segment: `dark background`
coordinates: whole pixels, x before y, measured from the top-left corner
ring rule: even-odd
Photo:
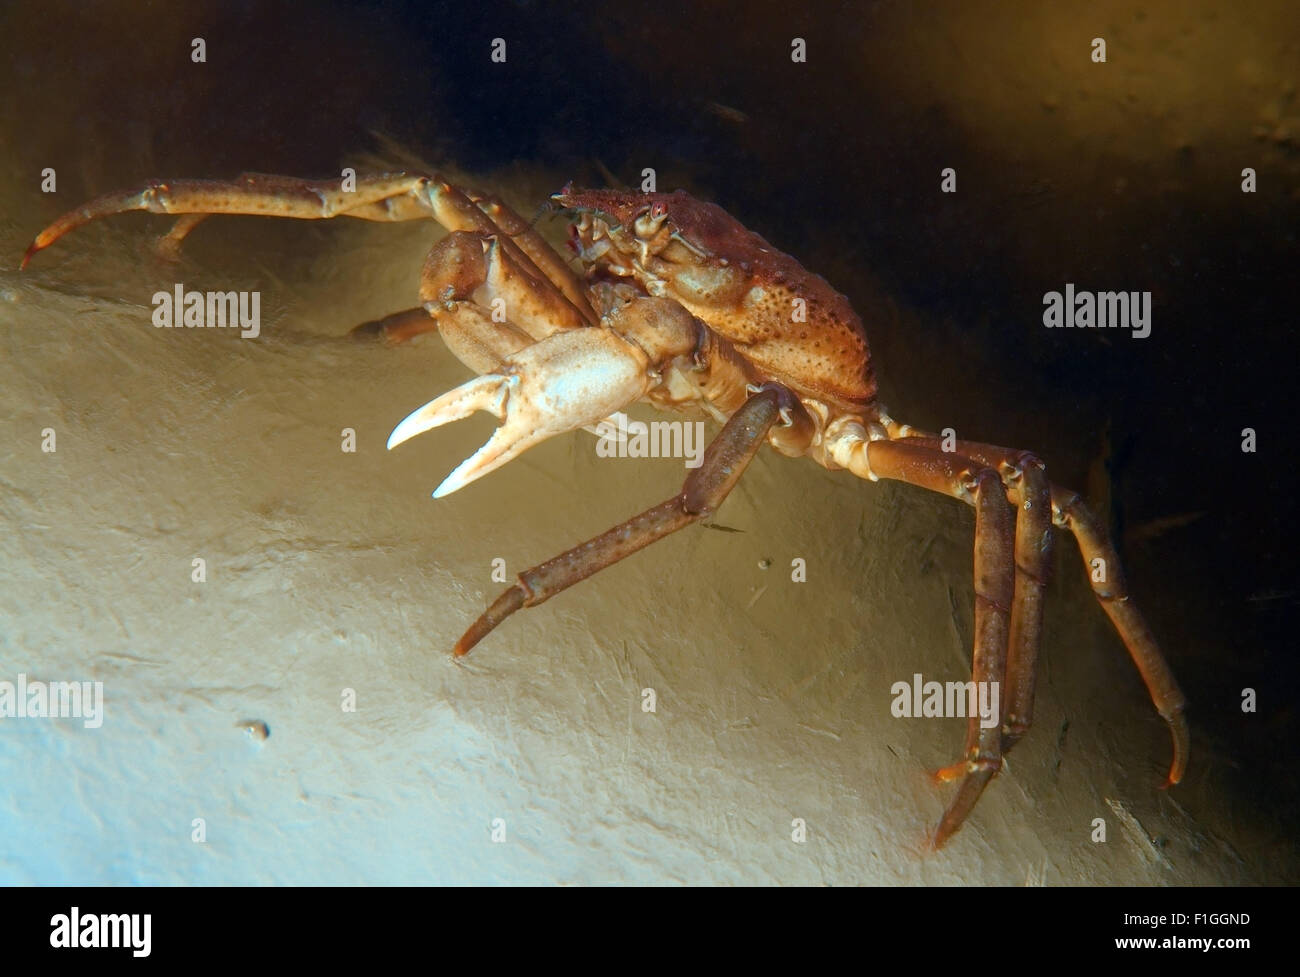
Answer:
[[[798,13],[783,3],[721,3],[684,15],[656,5],[340,3],[326,5],[198,2],[185,4],[20,5],[0,15],[0,83],[10,183],[30,182],[44,165],[58,168],[62,201],[140,184],[144,177],[231,176],[244,170],[305,175],[336,173],[340,163],[391,140],[424,158],[486,175],[521,161],[559,170],[580,184],[639,183],[642,167],[655,167],[661,190],[682,187],[718,203],[846,293],[865,319],[886,403],[900,420],[1040,452],[1057,482],[1082,489],[1112,524],[1137,597],[1187,692],[1197,744],[1192,763],[1212,763],[1241,802],[1275,810],[1278,846],[1288,849],[1297,801],[1295,470],[1297,216],[1300,209],[1300,35],[1289,3],[1255,4],[1228,23],[1190,4],[1103,5],[1092,17],[1036,13],[1037,5],[999,4],[993,24],[941,4],[824,4]],[[1089,289],[1151,290],[1154,308],[1151,338],[1042,328],[1042,295],[1069,282]],[[28,238],[55,213],[35,199],[30,213],[8,215],[6,231]],[[1108,65],[1087,63],[1092,36],[1108,38]],[[294,234],[304,252],[331,232],[324,224]],[[206,38],[207,65],[189,64],[190,37]],[[939,194],[939,171],[956,168],[959,193]],[[1259,690],[1259,714],[1240,713],[1242,688]],[[1259,193],[1240,193],[1241,167],[1258,170]],[[807,39],[809,63],[790,63],[791,37]],[[1258,430],[1258,453],[1241,453],[1242,427]],[[507,39],[507,63],[490,62],[491,38]],[[249,238],[269,263],[279,238]]]

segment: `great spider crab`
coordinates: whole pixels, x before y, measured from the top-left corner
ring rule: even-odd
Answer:
[[[962,780],[932,839],[937,849],[961,826],[1008,751],[1030,727],[1053,524],[1074,532],[1086,567],[1104,559],[1107,572],[1090,575],[1093,590],[1118,631],[1173,737],[1173,758],[1165,787],[1180,782],[1191,746],[1182,693],[1126,587],[1114,547],[1077,495],[1048,482],[1042,462],[1031,453],[967,441],[951,443],[893,420],[879,403],[864,327],[842,294],[714,205],[677,193],[565,189],[551,196],[552,205],[573,215],[570,243],[582,268],[580,275],[524,220],[497,199],[424,174],[394,173],[361,178],[353,187],[250,173],[232,181],[173,180],[99,198],[57,220],[35,238],[21,264],[71,230],[94,219],[133,210],[182,216],[162,242],[171,250],[208,214],[240,214],[319,219],[343,216],[374,221],[435,220],[450,232],[430,250],[421,274],[421,305],[362,327],[399,343],[433,328],[477,377],[412,412],[391,432],[389,449],[423,432],[484,409],[503,422],[491,439],[437,487],[435,498],[458,490],[546,438],[592,425],[642,398],[662,408],[702,407],[724,425],[677,495],[602,534],[523,573],[460,637],[453,654],[464,655],[514,611],[531,606],[717,510],[762,444],[870,480],[895,479],[955,497],[975,508],[975,619],[972,680],[1002,686],[1000,721],[986,726],[971,716],[963,759],[935,773],[939,782]]]

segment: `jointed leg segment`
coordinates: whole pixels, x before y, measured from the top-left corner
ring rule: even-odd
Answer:
[[[422,272],[422,309],[409,309],[358,327],[360,333],[380,333],[389,343],[401,343],[436,327],[454,354],[478,373],[495,372],[507,357],[552,334],[599,323],[577,275],[528,223],[495,198],[460,188],[434,177],[401,173],[360,177],[348,190],[341,181],[313,181],[263,174],[244,174],[232,181],[186,180],[155,183],[140,190],[103,196],[59,218],[37,236],[23,257],[23,268],[37,252],[88,221],[132,210],[181,215],[159,244],[161,254],[175,258],[184,239],[201,221],[217,213],[309,219],[341,217],[387,222],[433,218],[451,232],[432,248]],[[509,311],[508,322],[495,314],[496,300],[504,300]],[[491,319],[483,309],[493,307]]]
[[[1055,525],[1070,529],[1075,536],[1094,592],[1125,644],[1146,685],[1158,712],[1168,725],[1173,739],[1174,754],[1165,787],[1180,783],[1184,774],[1190,749],[1190,734],[1184,712],[1185,698],[1143,616],[1130,598],[1118,556],[1098,521],[1090,513],[1076,494],[1054,485],[1050,489]]]
[[[95,219],[135,210],[182,216],[164,238],[164,251],[174,253],[185,236],[206,216],[221,214],[264,216],[318,220],[342,216],[378,222],[395,222],[433,218],[450,231],[471,231],[484,238],[497,237],[513,264],[535,281],[548,283],[577,318],[589,326],[598,322],[577,277],[531,226],[497,199],[471,191],[463,191],[437,177],[403,173],[362,176],[346,190],[342,180],[314,181],[250,172],[230,181],[188,180],[157,182],[139,190],[108,194],[66,214],[44,229],[26,250],[20,267],[25,268],[33,256],[71,231]]]
[[[1003,704],[1004,753],[1016,744],[1032,723],[1037,657],[1042,635],[1043,595],[1050,570],[1052,547],[1052,516],[1050,488],[1042,462],[1031,453],[960,440],[955,446],[957,455],[999,472],[1016,513],[1015,554],[1015,578]],[[941,442],[938,438],[912,437],[903,443],[924,445],[934,450],[941,450]]]
[[[971,676],[977,690],[1005,686],[1015,567],[1014,512],[997,471],[963,457],[909,441],[874,441],[867,447],[870,469],[879,477],[895,479],[965,500],[976,508],[974,564],[975,598],[975,633]],[[938,779],[945,781],[962,777],[958,792],[942,818],[933,840],[938,848],[960,827],[989,781],[1001,768],[1003,748],[1001,715],[986,728],[976,710],[971,710],[964,760],[938,772]]]
[[[516,584],[500,596],[457,642],[453,652],[458,656],[466,654],[505,618],[521,608],[536,606],[563,590],[716,510],[738,481],[774,424],[781,421],[782,410],[800,410],[792,394],[771,384],[750,398],[730,419],[706,451],[700,467],[689,473],[679,494],[551,560],[520,573]]]
[[[966,478],[979,471],[996,472],[1015,511],[1013,595],[1011,599],[1006,657],[1002,673],[991,672],[1003,685],[1000,756],[1015,746],[1032,721],[1037,656],[1042,634],[1043,593],[1050,566],[1052,525],[1070,529],[1076,538],[1095,593],[1129,651],[1159,713],[1171,729],[1173,756],[1166,787],[1181,781],[1191,747],[1182,694],[1143,617],[1129,597],[1116,552],[1101,527],[1076,495],[1049,483],[1041,462],[1030,453],[959,440],[951,453],[942,452],[940,439],[921,435],[892,441],[874,441],[865,446],[871,472],[878,477],[896,478],[956,496],[976,506],[976,643],[973,679],[981,682],[980,644],[985,633],[980,625],[981,589],[981,561],[1002,559],[995,549],[982,559],[980,550],[1000,545],[997,533],[980,528],[990,519],[981,512],[978,495],[962,491],[962,480],[951,476],[964,465]],[[956,829],[995,770],[992,750],[971,748],[977,739],[973,727],[968,739],[968,772],[934,839],[937,848]],[[941,777],[956,777],[961,763],[939,772]]]

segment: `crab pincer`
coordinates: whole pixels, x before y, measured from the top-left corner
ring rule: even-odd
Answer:
[[[608,329],[590,328],[558,333],[506,358],[501,371],[476,377],[415,410],[396,426],[387,442],[389,450],[423,432],[466,417],[479,410],[489,412],[503,422],[490,440],[459,466],[433,491],[434,498],[442,498],[509,462],[524,451],[548,438],[594,424],[642,397],[650,386],[649,362],[643,350]]]

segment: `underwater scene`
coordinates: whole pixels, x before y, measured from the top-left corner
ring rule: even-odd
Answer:
[[[1299,592],[1296,553],[1296,270],[1300,265],[1300,27],[1288,2],[1008,3],[706,3],[672,16],[656,5],[340,2],[310,6],[196,0],[163,6],[14,2],[0,17],[0,782],[0,884],[199,884],[1223,885],[1296,882]]]

